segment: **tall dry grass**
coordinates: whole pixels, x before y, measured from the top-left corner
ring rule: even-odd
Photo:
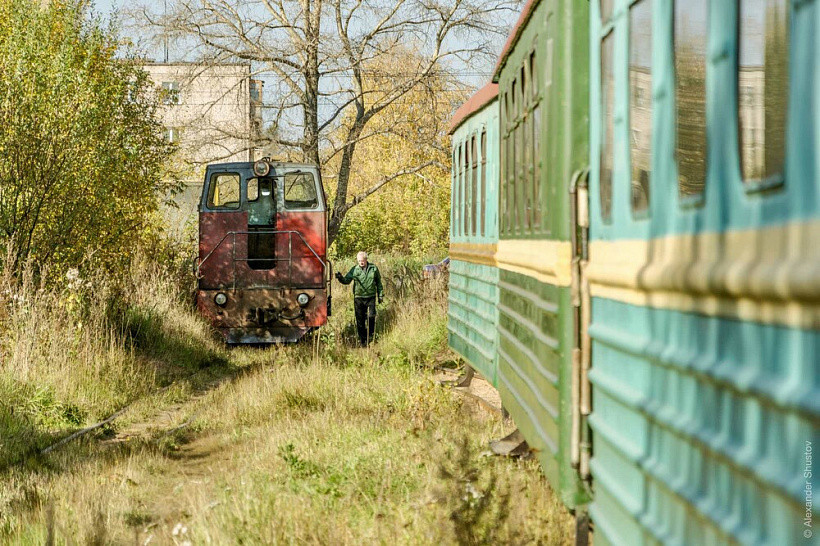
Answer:
[[[137,423],[133,439],[104,446],[97,442],[82,442],[53,454],[47,465],[15,470],[0,482],[0,542],[41,545],[52,535],[57,543],[206,544],[569,544],[572,522],[546,486],[536,462],[485,457],[486,441],[508,433],[508,425],[461,400],[434,382],[432,365],[446,355],[446,283],[421,281],[420,262],[374,257],[386,280],[387,303],[379,308],[376,343],[367,348],[357,347],[350,289],[334,285],[334,314],[327,326],[295,346],[232,349],[228,353],[217,347],[169,280],[149,263],[135,263],[126,286],[136,291],[108,296],[97,314],[107,316],[86,343],[88,358],[72,366],[91,367],[107,342],[116,356],[130,359],[131,372],[115,372],[134,398],[170,376],[158,363],[188,357],[187,370],[215,357],[227,358],[226,374],[231,378],[194,397],[150,401],[172,407],[161,422]],[[98,391],[100,401],[114,398],[90,371],[73,386],[55,384],[57,375],[38,376],[53,348],[38,359],[29,382],[48,386],[59,400],[81,404],[77,392]],[[212,349],[193,357],[188,344]],[[144,384],[125,376],[136,369]],[[65,310],[57,310],[55,317],[69,316]],[[20,327],[35,327],[19,318]]]
[[[99,273],[84,278],[75,270],[69,271],[60,287],[40,285],[27,272],[18,280],[7,269],[0,274],[0,420],[0,468],[17,462],[28,453],[41,448],[67,432],[107,416],[131,401],[203,366],[227,362],[224,348],[214,341],[207,328],[178,294],[170,271],[140,255],[135,258],[129,270],[117,279]]]

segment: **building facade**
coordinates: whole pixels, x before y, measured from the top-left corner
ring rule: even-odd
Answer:
[[[179,208],[168,208],[164,214],[172,230],[182,229],[186,223],[196,218],[196,209],[202,185],[202,178],[206,164],[220,162],[251,161],[256,160],[256,147],[260,139],[262,127],[262,81],[253,78],[250,63],[240,63],[205,65],[178,62],[174,63],[145,63],[143,68],[158,88],[162,105],[161,114],[167,139],[178,146],[177,167],[183,174],[184,191],[173,198]]]

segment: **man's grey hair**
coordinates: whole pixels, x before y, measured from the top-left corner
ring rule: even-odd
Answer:
[[[367,252],[363,251],[359,251],[357,254],[357,261],[362,258],[367,259],[368,257],[368,256]]]

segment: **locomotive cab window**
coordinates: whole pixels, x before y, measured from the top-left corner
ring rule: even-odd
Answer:
[[[284,195],[285,207],[288,209],[314,209],[318,208],[318,195],[315,180],[311,173],[286,173],[284,176]]]
[[[259,184],[257,178],[253,178],[248,180],[247,187],[247,200],[250,202],[257,201],[259,196]]]
[[[211,176],[207,203],[209,208],[217,209],[238,210],[240,205],[240,178],[238,174],[219,173]]]
[[[738,123],[740,167],[743,182],[753,187],[761,183],[777,183],[782,181],[785,162],[785,142],[788,94],[789,90],[789,17],[788,0],[740,0],[738,23]]]

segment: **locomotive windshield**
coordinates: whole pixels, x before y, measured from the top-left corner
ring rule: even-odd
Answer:
[[[286,173],[284,177],[284,195],[285,207],[288,209],[314,209],[318,207],[318,196],[314,178],[311,173],[295,172],[293,173]]]
[[[240,205],[240,178],[238,174],[214,174],[211,179],[208,197],[208,207],[215,209],[238,209]]]

